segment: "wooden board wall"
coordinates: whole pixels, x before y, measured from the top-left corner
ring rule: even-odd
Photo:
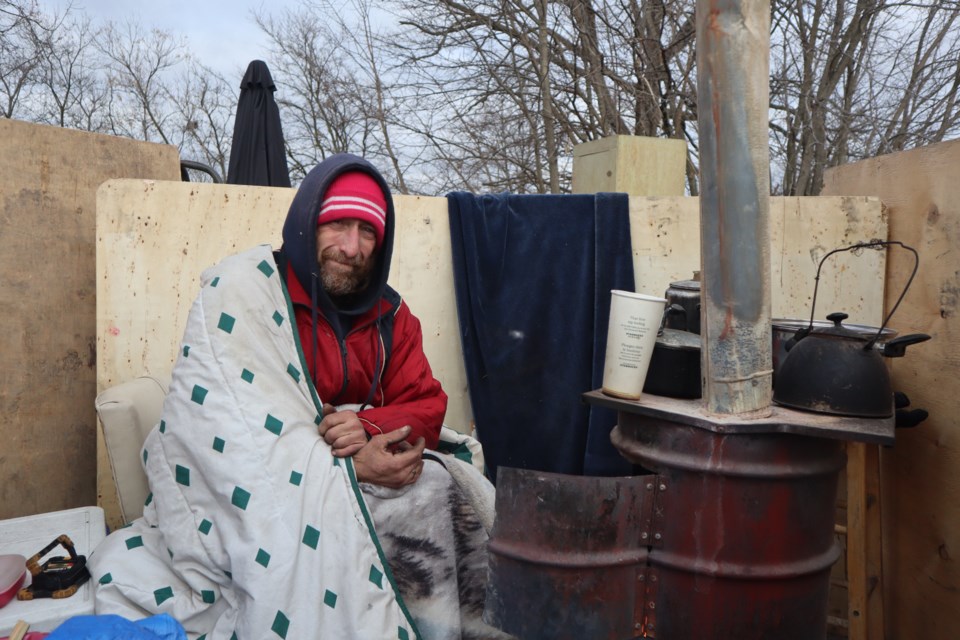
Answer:
[[[887,232],[886,217],[877,198],[855,197],[772,197],[770,201],[771,313],[773,318],[809,318],[817,266],[824,255],[833,249],[875,239],[885,239]],[[637,291],[662,296],[671,282],[690,279],[700,268],[700,226],[699,199],[687,197],[632,197],[630,203],[632,240]],[[856,256],[849,252],[835,254],[823,264],[815,314],[820,321],[833,310],[849,313],[849,323],[877,325],[882,319],[886,254],[880,251],[868,251]]]
[[[891,323],[902,333],[920,332],[932,335],[932,341],[910,348],[905,358],[891,361],[894,387],[907,393],[914,407],[926,408],[931,417],[915,429],[898,431],[896,445],[881,452],[883,544],[886,639],[953,640],[960,632],[960,410],[960,258],[960,141],[953,141],[864,161],[830,170],[825,176],[824,194],[878,195],[887,209],[890,239],[901,241],[920,252],[920,265],[917,277]],[[895,301],[898,283],[903,283],[914,265],[909,252],[890,250],[886,302],[888,309]]]
[[[95,325],[95,193],[101,182],[114,177],[152,177],[170,180],[179,177],[179,156],[172,147],[0,118],[0,275],[0,355],[0,519],[96,504]]]

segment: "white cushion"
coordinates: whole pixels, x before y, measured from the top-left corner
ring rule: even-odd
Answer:
[[[141,516],[149,488],[141,461],[143,443],[151,430],[159,421],[165,396],[168,389],[169,379],[145,375],[109,388],[98,395],[95,402],[96,410],[102,426],[105,443],[124,521],[128,523]]]

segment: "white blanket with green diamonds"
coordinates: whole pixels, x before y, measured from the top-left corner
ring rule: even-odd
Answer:
[[[305,375],[290,307],[269,247],[263,245],[230,258],[203,273],[202,290],[191,311],[160,423],[146,440],[142,456],[152,492],[141,520],[110,535],[89,557],[96,585],[96,611],[134,618],[166,612],[182,623],[192,638],[255,640],[270,638],[393,639],[482,637],[492,635],[479,624],[486,564],[484,514],[493,501],[480,476],[466,464],[453,476],[476,475],[468,498],[443,468],[458,461],[425,464],[423,479],[407,491],[376,489],[357,483],[351,461],[336,459],[316,432],[321,404]],[[386,559],[390,553],[422,565],[416,555],[436,534],[449,539],[450,547],[465,542],[470,552],[439,551],[438,568],[427,568],[419,584],[408,575],[408,588],[398,587]],[[403,549],[411,535],[422,536],[413,549]],[[376,535],[373,519],[381,520],[386,537]],[[399,593],[409,592],[410,609],[423,608],[412,615]],[[477,577],[472,585],[463,577],[472,572]],[[482,496],[477,510],[476,487]]]

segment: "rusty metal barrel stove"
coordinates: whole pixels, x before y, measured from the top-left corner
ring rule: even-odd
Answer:
[[[783,433],[723,434],[691,426],[637,416],[621,422],[614,435],[615,443],[626,457],[657,472],[657,509],[654,518],[647,579],[659,583],[647,606],[656,612],[645,621],[647,636],[668,639],[746,639],[807,640],[825,637],[830,568],[841,554],[833,532],[835,502],[839,473],[846,463],[841,441]]]
[[[562,638],[600,640],[621,640],[640,634],[645,605],[643,583],[637,577],[645,571],[648,549],[641,541],[641,530],[651,509],[645,476],[612,478],[576,476],[499,467],[496,498],[496,520],[488,547],[490,572],[484,619],[490,624],[524,640]]]

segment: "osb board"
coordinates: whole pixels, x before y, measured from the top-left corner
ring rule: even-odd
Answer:
[[[776,318],[809,318],[818,263],[830,250],[869,240],[886,238],[886,221],[879,199],[859,197],[774,197],[770,199],[769,222],[771,266],[771,317]],[[691,279],[700,266],[700,222],[699,199],[688,197],[630,197],[631,230],[637,291],[662,296],[672,282]],[[850,315],[848,322],[872,325],[881,323],[886,255],[881,251],[866,251],[858,255],[844,251],[827,259],[822,269],[815,310],[816,317],[822,320],[830,312],[843,311]]]
[[[616,135],[584,143],[574,147],[572,193],[618,192],[646,196],[681,196],[684,192],[686,174],[685,170],[687,153],[686,143],[682,140],[639,136]]]
[[[0,519],[96,504],[95,327],[95,193],[101,181],[118,177],[152,177],[175,180],[179,174],[179,157],[172,147],[0,118],[0,262],[0,342],[0,488]]]
[[[957,375],[960,364],[960,183],[957,179],[960,162],[960,141],[954,141],[838,167],[825,173],[825,194],[867,194],[880,197],[887,210],[891,240],[898,240],[918,250],[920,257],[919,272],[891,323],[902,333],[922,332],[932,335],[932,341],[910,348],[904,358],[891,361],[894,387],[907,393],[914,407],[926,408],[931,417],[915,429],[898,431],[896,445],[881,452],[884,582],[886,638],[954,639],[960,626],[960,502],[960,392]],[[895,302],[892,283],[905,280],[914,264],[908,252],[892,250],[889,257],[886,302],[888,308]]]

